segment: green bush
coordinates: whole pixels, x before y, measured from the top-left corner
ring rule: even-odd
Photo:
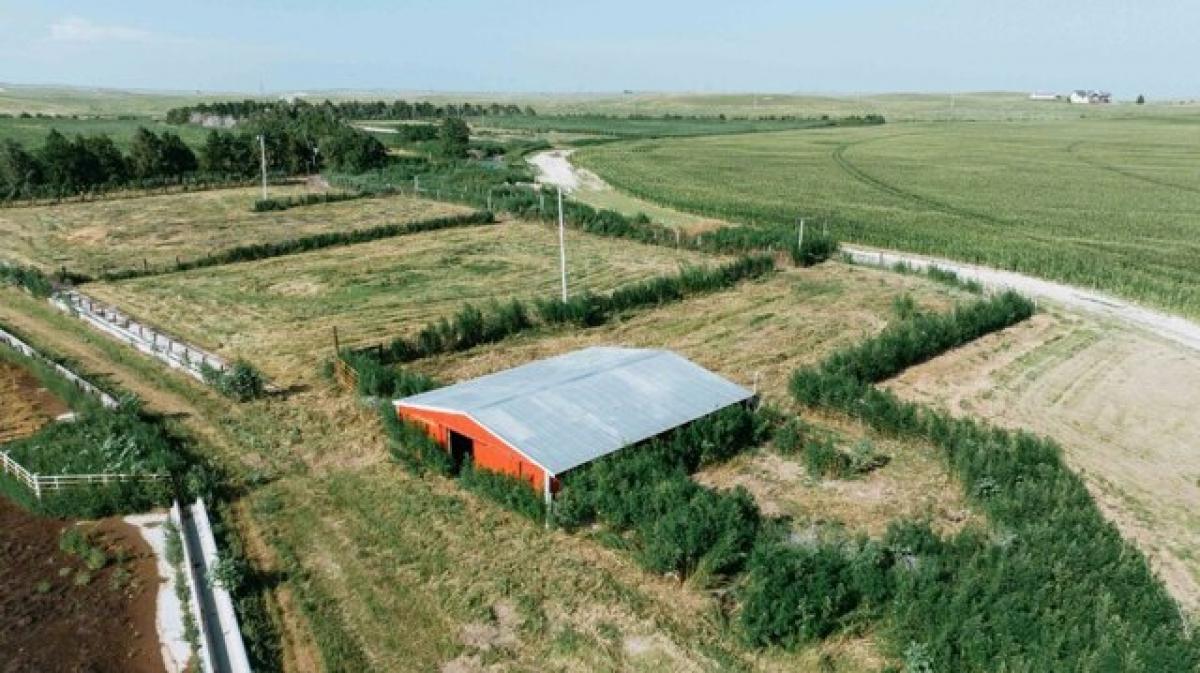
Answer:
[[[1190,634],[1177,606],[1146,561],[1101,514],[1080,478],[1062,462],[1061,449],[1052,441],[1023,432],[998,429],[898,398],[870,384],[940,350],[1013,322],[1032,310],[1027,301],[1005,294],[944,316],[919,316],[853,348],[840,351],[819,367],[799,370],[792,377],[791,390],[798,402],[841,411],[883,433],[920,438],[938,447],[974,505],[987,514],[992,533],[969,528],[943,541],[926,528],[911,526],[889,532],[888,547],[898,560],[889,637],[922,665],[939,671],[1044,670],[1096,671],[1101,670],[1186,671],[1200,668],[1200,640]],[[765,564],[751,563],[750,590],[743,605],[743,623],[751,640],[762,644],[795,642],[830,632],[830,619],[811,620],[822,608],[797,602],[786,593],[787,586],[812,574],[776,575],[788,563],[775,557]],[[774,591],[784,598],[774,608],[768,599]]]
[[[239,402],[244,402],[260,398],[266,393],[266,383],[262,374],[252,365],[242,360],[238,360],[226,369],[222,370],[211,367],[206,363],[202,364],[201,369],[205,382],[224,395]]]
[[[35,296],[44,298],[50,296],[53,290],[52,282],[45,274],[33,267],[21,267],[0,262],[0,282],[22,287]]]
[[[433,439],[429,436],[421,425],[401,420],[390,402],[380,402],[379,411],[389,442],[389,451],[393,460],[414,474],[424,474],[428,472],[448,476],[455,473],[456,467],[447,452]]]
[[[689,296],[728,288],[743,280],[760,277],[774,270],[774,261],[768,256],[747,256],[720,266],[709,268],[684,268],[676,276],[663,276],[626,285],[607,295],[579,294],[564,302],[558,299],[538,299],[532,303],[541,325],[572,325],[586,328],[606,323],[619,313],[677,301]],[[441,353],[464,351],[482,344],[493,343],[538,326],[532,319],[525,304],[513,298],[504,303],[493,301],[482,310],[467,302],[451,319],[443,318],[427,324],[413,337],[399,337],[391,341],[384,350],[384,360],[390,362],[406,362]]]
[[[476,467],[468,464],[463,466],[459,474],[459,481],[467,489],[490,499],[507,508],[536,521],[542,521],[546,515],[546,509],[541,495],[531,487],[529,482],[512,476]]]

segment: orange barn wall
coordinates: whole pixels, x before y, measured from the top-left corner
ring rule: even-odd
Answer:
[[[430,436],[444,448],[448,447],[449,429],[474,440],[474,464],[478,467],[519,478],[527,482],[539,493],[543,492],[544,470],[510,447],[497,437],[465,415],[400,406],[396,409],[401,419],[417,422],[424,425]],[[551,491],[558,492],[558,479],[551,479]]]

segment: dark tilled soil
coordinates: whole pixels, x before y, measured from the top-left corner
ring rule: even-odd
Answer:
[[[100,570],[89,570],[82,559],[59,550],[61,532],[77,522],[36,517],[0,496],[0,673],[165,673],[155,626],[156,595],[160,581],[152,552],[134,528],[116,518],[82,524],[92,546],[105,550],[107,562]]]

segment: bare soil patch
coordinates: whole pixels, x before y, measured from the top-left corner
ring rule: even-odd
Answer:
[[[0,649],[3,673],[40,673],[75,671],[91,673],[165,673],[155,626],[155,598],[159,579],[153,554],[134,528],[116,518],[85,525],[93,545],[103,549],[109,560],[102,569],[89,568],[80,558],[61,551],[58,543],[63,530],[78,523],[35,516],[0,497],[0,593]]]
[[[0,444],[29,436],[61,415],[71,411],[66,404],[43,386],[31,373],[16,364],[0,361]]]

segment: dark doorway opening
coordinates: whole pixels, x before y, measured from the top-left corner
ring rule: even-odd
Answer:
[[[474,444],[473,439],[464,435],[459,434],[453,430],[448,430],[449,442],[449,451],[456,470],[461,469],[466,462],[473,462]]]

